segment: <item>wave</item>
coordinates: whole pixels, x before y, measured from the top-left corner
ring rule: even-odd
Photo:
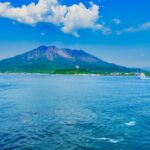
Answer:
[[[123,141],[123,138],[118,139],[114,139],[105,137],[101,137],[99,138],[94,138],[97,140],[106,141],[111,143],[115,143],[115,144],[120,142]]]
[[[125,125],[129,126],[133,126],[137,123],[135,121],[131,121],[126,123],[125,124]]]

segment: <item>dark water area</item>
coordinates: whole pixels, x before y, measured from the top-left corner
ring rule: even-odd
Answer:
[[[133,77],[108,77],[98,76],[52,75],[0,75],[0,150],[150,150],[150,79],[138,80]]]

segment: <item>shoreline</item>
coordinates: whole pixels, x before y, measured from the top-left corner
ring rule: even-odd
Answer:
[[[125,74],[96,74],[92,73],[82,74],[83,73],[79,74],[80,73],[76,74],[67,74],[63,73],[65,74],[61,74],[47,73],[0,73],[0,75],[51,75],[62,76],[60,75],[69,76],[67,75],[72,76],[113,76],[111,77],[116,76],[132,76],[133,77],[137,75],[133,74],[127,74],[129,75]]]

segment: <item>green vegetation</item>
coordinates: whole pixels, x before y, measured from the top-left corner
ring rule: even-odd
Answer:
[[[33,74],[31,73],[35,74],[37,73],[44,74],[58,74],[62,75],[60,74],[69,75],[97,75],[112,76],[135,76],[135,72],[122,72],[106,71],[97,71],[99,72],[88,71],[84,69],[59,69],[54,71],[50,70],[38,70],[18,71],[20,70],[12,71],[0,71],[0,73],[11,73],[9,74],[14,73],[28,73],[26,74],[30,73]],[[143,72],[147,75],[145,76],[150,76],[150,72]]]
[[[110,75],[121,75],[125,76],[136,75],[134,74],[141,69],[135,68],[129,68],[122,66],[121,66],[106,62],[100,59],[81,50],[60,49],[56,47],[51,47],[41,46],[36,49],[20,55],[0,61],[0,73],[31,73],[52,74],[89,74]],[[150,75],[150,72],[141,70],[143,72],[147,75]]]

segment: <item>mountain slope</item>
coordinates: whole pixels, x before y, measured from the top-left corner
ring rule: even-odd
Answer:
[[[133,72],[136,70],[134,69],[128,68],[109,63],[106,62],[94,56],[87,53],[82,50],[76,50],[64,49],[58,48],[54,46],[41,46],[37,48],[28,52],[11,58],[5,59],[0,61],[0,72],[22,72],[49,73],[54,73],[61,70],[78,70],[86,72],[98,73],[103,72]]]

